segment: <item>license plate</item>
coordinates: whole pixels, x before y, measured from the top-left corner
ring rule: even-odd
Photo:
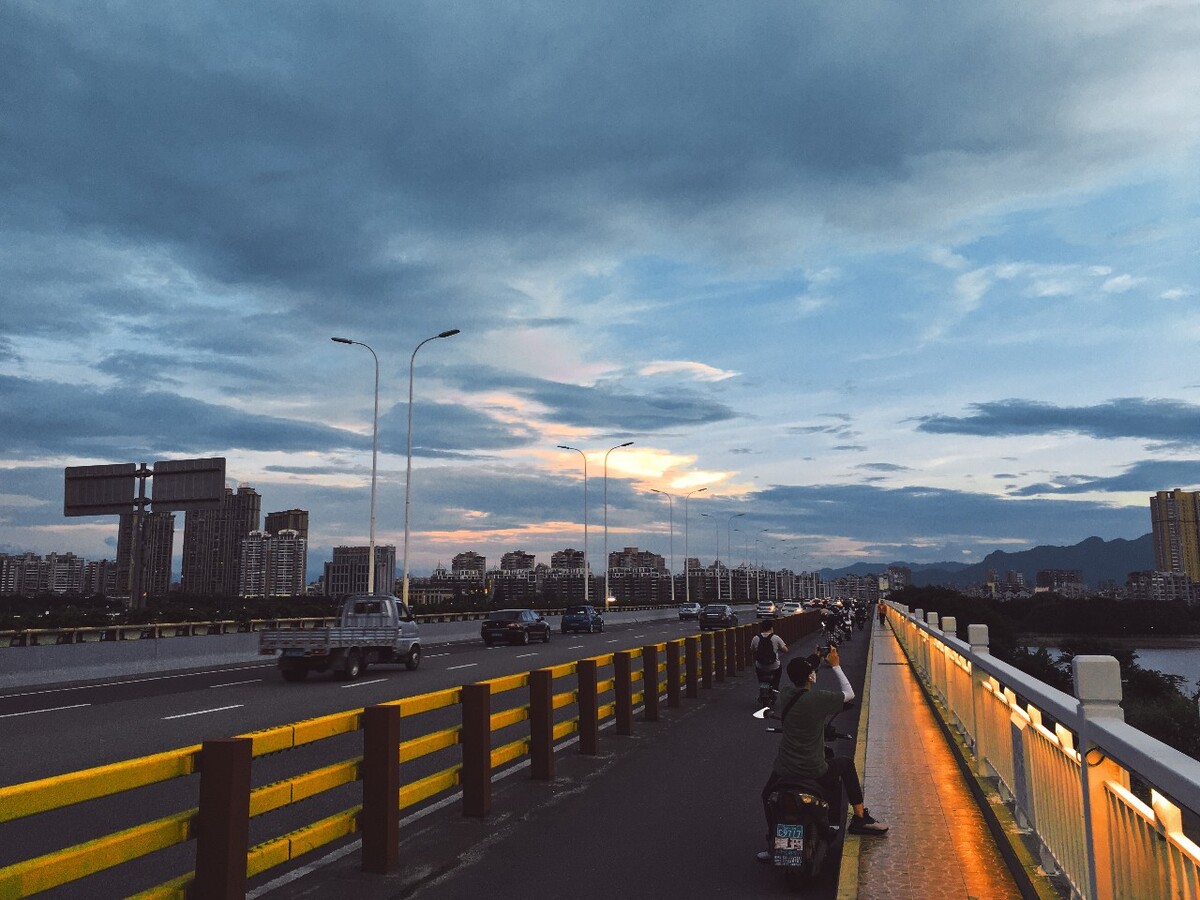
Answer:
[[[286,657],[301,657],[305,655],[305,650],[301,648],[284,648],[282,655]]]
[[[773,864],[784,866],[799,866],[803,864],[803,848],[804,826],[796,824],[785,824],[781,823],[776,826],[773,849]]]

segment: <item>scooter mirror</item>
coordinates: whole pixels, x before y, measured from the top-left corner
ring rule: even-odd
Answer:
[[[754,718],[760,719],[764,719],[771,706],[766,706],[752,714]]]

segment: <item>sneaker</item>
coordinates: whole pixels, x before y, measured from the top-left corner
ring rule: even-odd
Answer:
[[[764,850],[758,852],[756,858],[759,863],[770,864],[773,862],[773,857],[772,852]]]
[[[868,810],[864,808],[864,815],[860,817],[856,815],[852,816],[850,825],[848,830],[850,834],[863,835],[882,835],[888,831],[888,826],[878,821],[871,816]]]

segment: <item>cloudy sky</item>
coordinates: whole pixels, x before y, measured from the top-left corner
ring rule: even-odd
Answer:
[[[975,561],[991,550],[1146,534],[1151,491],[1200,485],[1200,191],[1200,13],[1190,0],[1052,0],[1023,4],[940,2],[657,2],[110,3],[6,0],[0,17],[0,552],[69,550],[95,559],[114,555],[116,518],[63,518],[63,466],[225,455],[230,479],[260,491],[264,509],[309,508],[314,561],[338,544],[367,541],[374,363],[366,349],[330,342],[338,334],[371,344],[380,358],[379,541],[402,542],[409,357],[420,340],[454,327],[462,334],[426,345],[416,359],[411,558],[417,575],[469,548],[489,556],[583,545],[582,458],[555,445],[586,449],[592,565],[602,566],[603,457],[610,446],[608,497],[609,544],[670,552],[669,503],[652,488],[690,499],[689,550],[707,562],[715,552],[797,567],[867,561]],[[675,553],[682,567],[684,503],[675,500]]]

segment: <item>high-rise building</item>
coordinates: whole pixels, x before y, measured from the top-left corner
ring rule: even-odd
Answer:
[[[1200,493],[1177,489],[1173,491],[1160,491],[1150,498],[1153,540],[1155,556],[1155,570],[1165,572],[1185,572],[1192,582],[1200,582]]]
[[[523,571],[535,569],[535,556],[520,550],[513,550],[502,555],[500,567],[502,571]]]
[[[307,541],[309,521],[309,511],[300,509],[287,510],[267,513],[265,519],[264,530],[270,535],[278,535],[283,529],[297,531],[299,537]]]
[[[242,539],[259,528],[261,512],[261,496],[250,485],[240,484],[236,494],[227,486],[221,505],[215,508],[188,510],[185,515],[182,578],[182,588],[187,593],[205,596],[237,596],[239,588],[239,562]]]
[[[486,557],[472,551],[467,551],[457,554],[452,559],[451,572],[452,578],[483,581],[486,570]]]
[[[341,546],[333,548],[333,560],[325,564],[323,581],[326,596],[343,597],[352,593],[364,593],[368,590],[370,546]],[[394,592],[396,577],[396,549],[394,545],[375,545],[375,586],[378,593]]]
[[[307,541],[296,530],[284,528],[274,535],[262,530],[252,531],[241,543],[239,586],[238,595],[242,597],[275,597],[304,595],[306,588],[306,567]]]
[[[581,572],[584,567],[584,556],[583,551],[569,548],[552,553],[550,569],[559,571],[574,572]]]
[[[170,512],[149,512],[144,515],[142,540],[143,590],[150,597],[166,597],[170,587],[175,523],[175,515]],[[116,562],[117,566],[116,587],[117,595],[130,596],[133,589],[133,559],[135,514],[120,514],[119,523]]]

